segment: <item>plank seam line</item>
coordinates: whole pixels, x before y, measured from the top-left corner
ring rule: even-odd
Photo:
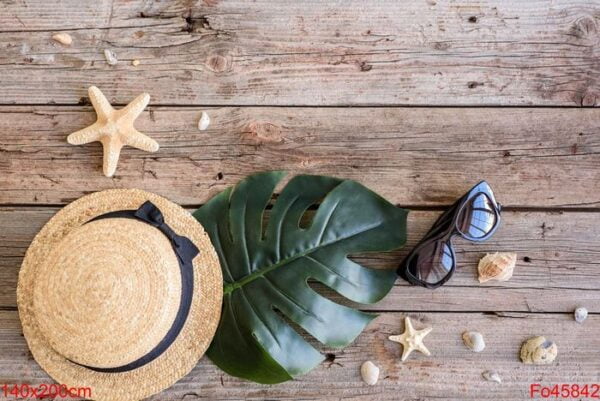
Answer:
[[[451,281],[444,286],[448,289],[481,289],[493,291],[500,291],[504,292],[508,290],[523,290],[527,291],[548,290],[554,290],[558,291],[562,290],[585,291],[600,292],[600,288],[566,287],[549,286],[541,287],[528,287],[522,286],[516,287],[496,285],[494,286],[472,284],[474,285],[460,284],[454,284]],[[406,288],[404,289],[413,288],[419,288],[419,287],[411,285],[407,282],[399,278],[394,284],[394,288]],[[311,284],[318,284],[322,287],[327,287],[327,286],[314,279],[310,279],[307,281]],[[479,254],[479,251],[468,251],[462,253],[474,253]],[[391,252],[397,252],[396,250]]]
[[[599,110],[600,106],[560,105],[504,105],[482,104],[465,105],[463,104],[424,105],[414,104],[355,104],[351,105],[345,104],[329,104],[325,105],[305,104],[291,104],[287,105],[275,104],[176,104],[166,104],[158,103],[147,106],[150,108],[158,107],[163,108],[183,108],[187,109],[196,108],[380,108],[384,109],[399,108],[436,108],[481,109],[590,109]],[[0,103],[0,108],[5,107],[80,107],[92,108],[87,104],[84,105],[76,103]],[[126,103],[111,103],[116,107],[125,107]]]
[[[405,313],[424,314],[428,313],[447,314],[461,314],[465,313],[472,314],[481,314],[502,317],[506,317],[510,318],[512,316],[504,316],[501,314],[523,314],[528,315],[535,314],[539,315],[543,314],[552,315],[572,315],[573,311],[562,312],[564,311],[502,311],[500,310],[496,311],[458,310],[451,311],[445,310],[422,310],[382,309],[359,309],[362,311],[369,313]],[[590,311],[587,315],[600,315],[600,312],[594,312]]]
[[[474,314],[495,315],[499,317],[505,317],[509,318],[512,316],[502,316],[502,314],[524,314],[529,315],[533,314],[540,315],[571,315],[573,311],[513,311],[484,311],[470,310],[466,311],[462,310],[419,310],[389,309],[358,309],[364,312],[371,313],[405,313],[424,314],[428,313],[445,314],[464,314],[462,313]],[[18,308],[15,306],[0,306],[0,312],[17,312]],[[588,315],[600,316],[600,312],[589,311]]]
[[[552,213],[600,213],[600,207],[562,207],[510,206],[506,206],[501,209],[505,212],[515,212],[522,213],[529,212]],[[69,203],[48,203],[44,204],[26,203],[0,203],[0,212],[4,208],[40,209],[57,208],[61,208]],[[432,211],[443,211],[450,207],[450,205],[431,206],[425,205],[400,205],[396,204],[396,206],[415,212]],[[181,203],[180,206],[189,209],[198,209],[205,204],[189,204]],[[312,206],[307,210],[317,210],[317,206]],[[267,211],[272,209],[272,204],[266,206]]]

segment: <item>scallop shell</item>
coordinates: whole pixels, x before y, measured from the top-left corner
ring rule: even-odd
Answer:
[[[365,361],[361,366],[361,374],[363,381],[367,384],[372,386],[376,384],[379,378],[380,369],[371,361]]]
[[[480,284],[491,280],[502,281],[507,281],[512,277],[513,271],[516,263],[517,255],[516,253],[501,253],[497,252],[493,254],[487,254],[480,260],[478,266],[479,278]]]
[[[579,307],[575,309],[574,314],[574,319],[575,319],[577,323],[583,323],[583,321],[585,321],[588,315],[588,310],[584,307]]]
[[[491,371],[487,370],[489,371],[485,371],[482,373],[482,377],[488,381],[494,381],[492,382],[502,383],[502,380],[499,374],[495,371]]]
[[[474,352],[482,352],[485,348],[485,343],[482,334],[478,332],[470,331],[466,331],[468,332],[464,332],[462,336],[464,344]]]
[[[524,342],[521,348],[520,355],[521,361],[526,364],[551,364],[555,359],[558,352],[557,345],[552,341],[547,340],[544,336],[537,336],[531,338]]]

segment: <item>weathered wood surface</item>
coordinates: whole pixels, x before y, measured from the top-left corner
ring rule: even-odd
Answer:
[[[141,91],[150,91],[156,104],[247,105],[533,105],[592,106],[600,104],[600,0],[519,1],[451,1],[427,0],[410,2],[367,0],[338,2],[308,1],[191,1],[31,0],[0,2],[0,104],[78,104],[90,84],[104,85],[108,96],[123,104]],[[53,32],[69,32],[75,40],[69,48],[51,41]],[[108,66],[102,53],[105,48],[115,50],[120,61],[116,67]],[[139,67],[130,65],[133,59],[142,60]]]
[[[75,147],[66,143],[66,135],[94,122],[96,114],[88,108],[51,106],[47,107],[0,107],[0,204],[64,204],[87,193],[112,187],[137,187],[160,193],[181,204],[197,206],[247,175],[262,170],[285,169],[295,173],[328,174],[360,181],[394,203],[405,205],[447,206],[481,178],[490,182],[505,206],[599,208],[600,192],[592,189],[600,184],[600,109],[442,108],[171,108],[153,107],[138,119],[136,126],[162,144],[158,153],[150,154],[129,147],[123,150],[115,178],[105,178],[101,171],[102,149],[99,143]],[[209,113],[212,122],[207,131],[198,131],[197,122],[203,109]]]
[[[19,266],[32,238],[59,207],[87,193],[108,188],[137,187],[156,192],[193,209],[247,175],[261,170],[284,169],[296,173],[325,174],[358,180],[396,204],[410,207],[408,245],[399,252],[355,257],[376,268],[394,268],[446,206],[480,178],[489,180],[504,206],[502,227],[490,241],[478,245],[455,240],[459,267],[451,281],[436,291],[413,287],[401,280],[379,304],[357,307],[382,313],[351,346],[343,350],[322,349],[331,357],[312,373],[282,385],[262,386],[227,376],[205,358],[188,376],[152,400],[230,399],[419,400],[528,400],[530,383],[600,383],[600,108],[600,94],[600,0],[462,1],[425,0],[412,2],[353,0],[343,2],[303,1],[182,0],[170,1],[122,0],[0,1],[0,383],[48,383],[52,381],[31,358],[18,323],[15,295]],[[125,148],[115,178],[101,176],[101,145],[69,146],[65,136],[95,121],[86,93],[88,85],[98,85],[113,103],[122,106],[144,90],[152,95],[151,105],[135,125],[160,142],[161,150],[153,155]],[[399,362],[400,346],[385,339],[401,330],[404,313],[435,329],[425,340],[433,356],[414,355],[405,363]],[[514,250],[520,256],[512,280],[478,284],[475,265],[483,253]],[[558,342],[559,360],[551,366],[531,367],[518,362],[518,348],[527,337],[542,334]],[[468,329],[483,331],[488,345],[482,355],[469,352],[462,344],[461,333]],[[381,382],[373,388],[361,383],[358,366],[369,358],[382,368]],[[574,323],[571,312],[582,304],[592,313],[583,326]],[[482,371],[497,369],[505,382],[500,385],[483,381]],[[62,46],[50,38],[56,32],[68,32],[74,39],[72,46]],[[413,106],[559,106],[552,108],[411,107]],[[316,282],[313,288],[339,303],[349,302]],[[212,123],[207,131],[197,131],[201,111],[208,111]],[[113,49],[120,62],[111,68],[104,58],[103,49]]]
[[[600,238],[600,214],[583,212],[504,212],[501,228],[493,238],[484,244],[474,245],[462,240],[454,241],[459,263],[457,271],[450,282],[436,291],[410,286],[400,278],[390,294],[378,304],[360,307],[367,310],[392,311],[479,311],[559,312],[570,313],[582,303],[593,313],[600,313],[600,279],[598,238]],[[16,308],[16,283],[22,258],[34,235],[55,212],[57,208],[0,208],[0,307]],[[406,247],[398,252],[360,257],[361,262],[374,267],[393,268],[425,233],[440,212],[414,211],[409,214],[409,237]],[[508,282],[491,282],[480,285],[477,280],[477,262],[485,252],[511,251],[518,252],[519,260],[512,279]],[[317,289],[338,302],[347,303],[342,297],[322,286],[314,285]]]
[[[528,400],[530,383],[541,383],[545,385],[567,383],[591,384],[600,382],[600,317],[594,314],[581,326],[568,315],[527,314],[488,315],[479,313],[413,313],[409,314],[417,328],[432,326],[433,330],[424,341],[432,354],[429,358],[416,352],[404,363],[400,362],[401,346],[386,339],[389,335],[399,333],[403,328],[402,320],[405,315],[400,313],[387,313],[377,318],[357,339],[354,344],[342,350],[321,349],[330,355],[329,360],[324,362],[312,372],[293,381],[273,386],[258,385],[228,376],[213,365],[207,358],[203,358],[193,371],[167,391],[154,396],[150,400],[185,400],[196,399],[219,400],[241,399],[330,400],[348,399],[357,400],[425,400],[429,399],[484,400]],[[52,381],[32,359],[21,333],[17,312],[0,312],[0,383],[28,383],[34,386]],[[523,341],[534,335],[544,335],[557,343],[560,352],[554,365],[540,366],[523,365],[519,361],[519,350]],[[486,349],[480,354],[473,353],[462,344],[461,334],[466,330],[479,330],[485,335]],[[359,372],[361,363],[370,359],[381,368],[380,381],[377,386],[368,386],[361,381]],[[502,384],[484,381],[480,374],[486,370],[497,370],[503,380]]]

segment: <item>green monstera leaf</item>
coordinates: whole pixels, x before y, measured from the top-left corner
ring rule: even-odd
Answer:
[[[216,196],[194,213],[209,235],[219,256],[225,282],[222,316],[214,339],[207,353],[210,359],[227,373],[261,383],[280,383],[310,371],[324,359],[323,355],[305,340],[282,316],[287,318],[323,344],[330,347],[344,347],[351,343],[376,315],[367,313],[335,303],[316,292],[309,285],[309,279],[320,282],[347,298],[358,303],[374,303],[384,297],[392,287],[396,277],[395,271],[371,269],[360,265],[348,258],[351,254],[396,249],[405,243],[407,211],[396,207],[357,182],[329,177],[301,175],[292,178],[279,195],[263,228],[264,214],[277,184],[284,176],[284,172],[267,172],[251,176]],[[300,223],[307,209],[320,202],[308,227],[301,227]]]

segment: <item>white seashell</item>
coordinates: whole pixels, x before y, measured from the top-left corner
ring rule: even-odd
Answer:
[[[134,59],[134,61],[133,59],[131,63],[132,65],[133,66],[139,66],[140,62],[140,60]]]
[[[52,39],[64,45],[70,46],[72,43],[72,38],[69,34],[65,33],[59,33],[52,36]]]
[[[198,129],[202,131],[207,129],[210,123],[210,118],[208,114],[206,112],[202,112],[201,117],[198,123]]]
[[[470,331],[466,331],[468,332],[464,332],[462,336],[464,344],[474,352],[482,352],[485,348],[485,343],[482,334],[478,332]]]
[[[533,337],[524,342],[521,348],[520,355],[521,361],[526,364],[548,364],[553,362],[557,355],[558,351],[557,346],[554,342],[547,340],[542,336],[536,336],[538,337]]]
[[[575,319],[577,323],[582,323],[587,319],[588,313],[587,309],[584,307],[579,307],[575,309],[574,314],[574,319]]]
[[[361,374],[363,381],[367,384],[372,386],[376,384],[379,378],[380,369],[376,365],[370,361],[365,361],[361,366]]]
[[[109,65],[113,66],[117,64],[118,62],[118,60],[116,54],[112,51],[108,49],[105,49],[104,51],[104,55],[106,60]]]
[[[502,380],[498,373],[495,371],[491,371],[487,370],[489,371],[484,371],[482,374],[483,378],[487,380],[487,381],[491,381],[499,383],[502,383]]]
[[[487,254],[480,260],[478,266],[479,278],[480,284],[491,280],[506,281],[512,277],[513,271],[516,263],[517,255],[516,253],[499,253],[497,252],[493,254]]]

